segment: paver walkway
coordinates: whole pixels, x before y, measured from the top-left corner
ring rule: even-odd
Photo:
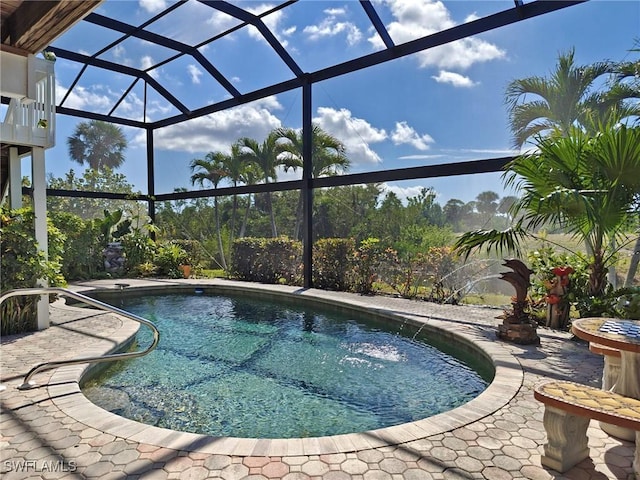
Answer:
[[[159,430],[116,417],[90,404],[78,390],[77,381],[82,367],[64,367],[35,376],[40,387],[29,390],[17,389],[27,371],[38,362],[94,354],[115,348],[136,330],[135,323],[112,315],[68,307],[60,302],[50,305],[53,326],[44,331],[1,338],[1,382],[6,388],[0,394],[0,474],[3,479],[94,478],[197,479],[201,478],[262,480],[267,479],[303,480],[500,479],[633,479],[632,466],[635,445],[609,436],[592,420],[589,432],[590,457],[563,475],[539,466],[545,436],[542,424],[543,405],[533,399],[533,387],[547,378],[565,379],[598,386],[602,372],[603,358],[590,352],[586,343],[574,341],[569,334],[540,329],[541,346],[512,345],[494,340],[499,310],[476,307],[446,306],[386,297],[364,297],[345,293],[312,291],[303,293],[329,301],[338,300],[385,311],[434,324],[493,347],[502,374],[490,388],[505,395],[477,407],[463,409],[384,434],[332,437],[292,442],[221,439]],[[126,280],[131,286],[192,282],[150,281]],[[113,280],[75,286],[74,290],[96,286],[116,288]],[[261,286],[266,291],[294,291],[287,287]],[[207,283],[226,285],[233,283],[216,280]]]

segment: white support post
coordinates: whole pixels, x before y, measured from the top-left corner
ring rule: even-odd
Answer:
[[[35,216],[35,238],[39,248],[48,259],[48,243],[47,220],[46,195],[46,176],[44,148],[38,147],[32,148],[32,171],[33,193],[33,205]],[[49,327],[49,300],[48,295],[42,295],[38,304],[38,331]],[[49,283],[44,279],[40,279],[37,284],[42,287],[47,287]]]
[[[22,207],[22,183],[21,160],[19,156],[17,147],[9,147],[9,203],[12,209],[18,209]]]

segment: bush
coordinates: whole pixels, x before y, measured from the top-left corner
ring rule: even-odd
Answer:
[[[588,295],[589,267],[586,257],[582,255],[564,252],[558,252],[548,245],[544,245],[528,254],[529,267],[536,273],[531,279],[531,297],[534,308],[542,317],[542,312],[546,310],[546,300],[549,283],[554,277],[553,269],[557,267],[570,266],[574,271],[569,276],[569,285],[567,285],[567,292],[563,300],[574,306],[581,316],[595,316],[588,313],[593,309],[600,311],[596,301]]]
[[[313,250],[313,270],[312,275],[314,287],[329,290],[345,291],[351,288],[349,277],[349,270],[355,251],[355,243],[353,239],[331,238],[323,238],[315,242]]]
[[[127,273],[141,274],[143,276],[148,276],[146,268],[140,265],[146,265],[153,262],[157,251],[156,243],[145,233],[140,230],[135,230],[129,234],[122,237],[121,242],[124,252],[126,256],[125,269]]]
[[[0,240],[1,262],[0,291],[4,293],[9,290],[21,288],[32,288],[36,286],[39,279],[44,279],[52,286],[65,286],[65,279],[61,274],[60,255],[64,238],[60,231],[50,223],[48,225],[49,261],[37,247],[33,232],[35,216],[32,210],[28,209],[10,210],[4,206],[0,211]],[[13,297],[5,301],[0,308],[0,333],[4,335],[36,330],[37,323],[37,303],[40,297],[34,296]]]
[[[233,277],[243,280],[267,283],[276,283],[283,282],[289,284],[299,284],[302,260],[302,246],[301,242],[283,237],[277,238],[244,238],[234,241],[232,248],[230,272]]]
[[[104,270],[102,251],[104,247],[100,239],[100,230],[94,221],[87,221],[72,213],[49,211],[48,216],[53,224],[64,233],[65,237],[61,261],[61,272],[67,280],[81,280],[95,278],[97,273]]]
[[[180,246],[187,254],[187,260],[186,264],[196,267],[202,263],[204,258],[204,253],[203,248],[200,242],[196,240],[186,240],[179,239],[171,241],[172,243]]]
[[[380,280],[384,282],[388,285],[399,295],[404,298],[414,298],[418,295],[420,288],[425,286],[427,277],[425,269],[425,262],[426,258],[424,253],[412,254],[407,253],[401,256],[394,249],[386,249],[384,259],[380,266],[379,272]]]
[[[384,250],[380,243],[380,240],[376,238],[367,238],[362,241],[354,253],[351,272],[353,289],[358,293],[365,294],[370,294],[374,291],[373,286],[378,277],[378,271]]]
[[[182,278],[184,275],[179,267],[188,263],[188,254],[181,246],[171,242],[159,246],[156,254],[155,263],[158,268],[157,274],[171,278]]]

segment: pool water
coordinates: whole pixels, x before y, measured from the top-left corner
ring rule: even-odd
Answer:
[[[314,307],[235,296],[169,294],[123,299],[119,307],[153,321],[161,332],[161,340],[156,350],[144,357],[117,364],[83,386],[83,391],[90,400],[108,410],[136,421],[171,429],[220,436],[263,438],[287,438],[331,435],[369,430],[414,421],[454,408],[474,398],[487,387],[488,382],[470,366],[427,343],[414,326],[366,321],[364,316],[338,313]],[[150,344],[151,335],[144,327],[138,333],[138,349]]]

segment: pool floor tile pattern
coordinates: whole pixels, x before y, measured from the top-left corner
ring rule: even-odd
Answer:
[[[543,405],[533,399],[533,387],[547,378],[567,379],[598,386],[604,360],[589,351],[586,343],[572,341],[569,334],[540,329],[541,346],[499,345],[510,353],[499,359],[506,366],[504,379],[499,379],[495,396],[450,415],[439,416],[436,422],[418,422],[390,432],[386,439],[399,443],[389,444],[379,435],[353,435],[297,440],[214,439],[197,435],[158,430],[124,420],[87,402],[77,388],[77,379],[84,366],[65,367],[35,375],[40,387],[23,391],[16,389],[29,369],[37,363],[99,353],[115,348],[135,331],[136,325],[109,314],[82,311],[57,303],[50,307],[53,327],[36,333],[3,337],[0,354],[1,382],[7,388],[0,393],[0,474],[3,480],[20,479],[140,478],[149,479],[346,480],[515,479],[632,479],[633,444],[606,435],[593,420],[589,429],[590,457],[564,474],[542,468],[539,462],[546,436],[542,425]],[[476,307],[445,306],[387,297],[364,297],[343,293],[314,291],[314,295],[329,301],[344,301],[452,325],[451,328],[494,343],[499,310]],[[114,281],[88,282],[84,287],[97,286],[116,289]],[[131,285],[154,285],[154,281],[126,280]],[[226,285],[233,283],[216,280],[209,283]],[[260,286],[266,291],[282,287]],[[508,398],[499,398],[502,387]],[[495,411],[491,404],[505,405]]]

